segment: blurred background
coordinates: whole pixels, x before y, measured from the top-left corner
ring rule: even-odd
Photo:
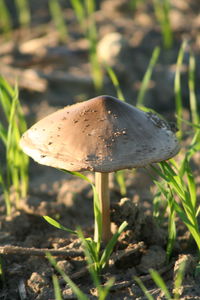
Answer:
[[[185,41],[183,60],[181,68],[181,88],[183,103],[186,108],[188,104],[188,68],[190,53],[193,52],[196,59],[195,77],[198,84],[200,73],[199,61],[200,39],[200,3],[196,0],[128,0],[39,0],[0,0],[0,75],[5,77],[12,85],[17,81],[20,91],[20,97],[29,123],[31,124],[59,107],[88,99],[100,94],[109,94],[117,97],[116,84],[113,85],[112,74],[118,79],[121,90],[127,102],[134,104],[138,103],[139,98],[141,103],[160,112],[171,113],[175,108],[174,93],[174,83],[177,59],[181,44]],[[143,78],[148,71],[149,78],[145,93],[139,96]],[[197,83],[196,90],[197,100],[199,104],[200,90]]]

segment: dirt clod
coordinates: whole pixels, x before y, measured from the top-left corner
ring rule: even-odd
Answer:
[[[155,245],[148,248],[142,257],[140,263],[137,267],[137,269],[140,273],[144,274],[148,274],[149,273],[149,269],[159,269],[163,267],[166,261],[166,251],[159,246]]]

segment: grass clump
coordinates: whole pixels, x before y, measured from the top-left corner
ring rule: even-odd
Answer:
[[[185,137],[186,132],[183,129],[184,122],[189,128],[190,144],[180,152],[181,162],[172,159],[168,162],[162,162],[158,164],[159,168],[152,167],[160,177],[162,180],[156,180],[154,181],[158,188],[158,193],[156,196],[156,206],[159,201],[159,197],[166,199],[165,209],[165,213],[168,208],[169,213],[168,228],[168,238],[167,255],[169,260],[172,253],[174,243],[176,239],[176,228],[175,217],[178,215],[188,229],[191,235],[196,243],[198,255],[200,254],[200,234],[198,220],[200,209],[197,202],[197,190],[196,181],[193,169],[191,167],[191,162],[194,156],[200,149],[200,127],[198,124],[199,116],[196,99],[194,77],[195,67],[195,60],[193,54],[191,53],[189,61],[188,76],[189,77],[188,82],[190,99],[189,99],[191,118],[192,122],[183,120],[183,107],[181,91],[181,80],[180,71],[183,59],[186,44],[184,41],[179,52],[177,63],[177,68],[175,76],[175,94],[177,121],[177,126],[179,129],[179,136],[180,142],[183,142]]]
[[[4,156],[0,166],[0,185],[3,191],[4,200],[5,202],[7,215],[11,214],[11,199],[14,194],[14,203],[17,207],[18,202],[21,197],[26,197],[28,188],[28,166],[29,160],[27,156],[22,152],[19,146],[19,141],[23,132],[27,129],[26,123],[19,100],[18,90],[17,86],[13,89],[7,82],[7,81],[0,76],[0,106],[2,109],[3,114],[2,116],[5,121],[6,122],[0,121],[0,142],[2,143]]]

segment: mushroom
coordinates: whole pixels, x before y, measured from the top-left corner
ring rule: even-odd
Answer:
[[[21,139],[20,144],[24,152],[30,156],[36,161],[41,164],[71,171],[91,171],[95,172],[95,183],[99,198],[102,216],[102,241],[106,243],[111,238],[110,219],[110,205],[108,181],[109,173],[122,169],[131,168],[142,167],[152,163],[166,160],[174,156],[179,150],[179,145],[173,130],[168,123],[152,113],[147,113],[135,107],[110,96],[99,96],[90,100],[65,107],[44,118],[31,127],[28,131],[24,133]],[[96,225],[94,239],[99,240]]]

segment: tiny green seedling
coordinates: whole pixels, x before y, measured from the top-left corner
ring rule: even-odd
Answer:
[[[92,272],[99,275],[104,267],[106,266],[116,244],[119,237],[123,231],[127,226],[128,225],[126,221],[123,222],[116,233],[113,235],[111,239],[105,247],[102,253],[101,252],[101,243],[100,241],[96,242],[91,238],[85,238],[79,228],[76,232],[68,228],[61,225],[60,223],[48,216],[44,216],[44,219],[50,224],[57,228],[64,230],[69,233],[77,235],[80,239],[84,248],[85,253]]]

